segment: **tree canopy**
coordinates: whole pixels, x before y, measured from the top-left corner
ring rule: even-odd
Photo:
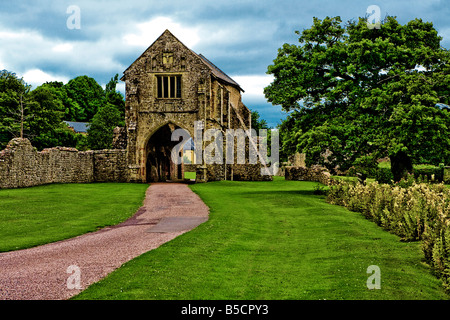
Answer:
[[[251,111],[251,128],[256,130],[257,131],[260,129],[269,129],[268,125],[266,120],[262,119],[258,111]]]
[[[3,146],[13,137],[25,137],[30,139],[36,147],[40,149],[50,146],[49,140],[55,141],[58,129],[61,129],[61,124],[63,117],[63,104],[50,88],[43,86],[39,87],[32,91],[30,86],[20,79],[14,73],[4,70],[0,72],[0,115],[0,131],[1,137],[0,142]]]
[[[105,93],[102,87],[98,84],[96,80],[85,75],[83,76],[79,76],[69,81],[64,87],[68,97],[69,98],[76,103],[69,106],[69,110],[65,112],[70,116],[67,120],[85,122],[90,121],[97,112],[99,108],[105,104]],[[71,106],[74,109],[70,109]]]
[[[320,163],[331,169],[345,170],[352,166],[373,166],[378,158],[389,155],[394,166],[400,164],[400,173],[393,173],[397,180],[408,166],[407,162],[437,164],[448,159],[450,143],[448,132],[450,121],[448,112],[437,107],[437,103],[449,104],[450,76],[449,51],[440,46],[441,38],[432,23],[416,19],[402,26],[394,17],[387,17],[383,22],[380,29],[369,29],[366,19],[361,18],[357,21],[350,21],[344,25],[339,17],[328,17],[322,20],[314,18],[312,27],[301,32],[296,32],[299,36],[299,45],[284,43],[272,65],[268,66],[268,73],[274,75],[274,80],[265,90],[266,99],[273,104],[280,105],[286,111],[292,112],[281,126],[282,148],[284,152],[303,151],[307,154],[307,164]]]
[[[89,146],[93,149],[107,149],[112,147],[113,133],[114,128],[118,126],[124,126],[125,108],[125,103],[122,94],[116,91],[116,86],[118,82],[118,74],[116,74],[105,87],[106,104],[100,108],[91,121],[88,131],[88,140]]]
[[[33,90],[23,79],[18,78],[15,73],[4,70],[0,72],[0,148],[4,148],[11,138],[22,136],[29,139],[36,148],[40,149],[57,146],[78,147],[83,149],[104,147],[110,145],[112,141],[112,130],[110,126],[124,125],[124,114],[125,104],[122,94],[116,91],[118,80],[117,73],[108,83],[105,90],[92,78],[85,76],[76,77],[64,85],[62,82],[47,82]],[[88,140],[85,136],[72,132],[63,121],[93,122],[93,135],[97,138]],[[99,125],[99,119],[108,125]],[[99,146],[101,140],[104,144]]]

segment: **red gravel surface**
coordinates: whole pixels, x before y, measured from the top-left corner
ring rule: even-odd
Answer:
[[[71,239],[23,250],[8,252],[0,254],[0,299],[24,300],[56,300],[67,299],[85,289],[91,284],[98,281],[126,262],[150,250],[157,248],[162,244],[190,230],[200,223],[208,219],[209,209],[196,194],[191,191],[186,184],[172,183],[155,183],[148,187],[143,205],[133,217],[119,225],[107,228]],[[165,221],[162,232],[151,231],[153,227],[157,228],[160,221]],[[170,229],[170,221],[175,221],[175,227]],[[182,221],[186,221],[184,229]],[[79,284],[79,288],[74,288]]]

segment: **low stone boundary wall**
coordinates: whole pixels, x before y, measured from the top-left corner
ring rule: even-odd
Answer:
[[[325,185],[331,185],[334,181],[331,177],[331,175],[327,169],[319,166],[306,167],[296,166],[289,166],[285,168],[285,180],[313,181],[319,182]]]
[[[126,150],[122,149],[109,149],[107,150],[97,150],[93,151],[94,155],[93,160],[93,177],[95,182],[129,182],[129,174],[127,162],[127,154]]]
[[[29,140],[25,139],[16,138],[11,140],[5,149],[0,152],[0,188],[19,188],[54,183],[79,183],[102,182],[112,181],[119,182],[126,182],[128,179],[128,172],[126,162],[126,150],[118,150],[79,151],[73,148],[60,147],[45,149],[39,153],[32,145]]]
[[[200,165],[196,167],[196,172],[197,182],[218,181],[223,180],[246,181],[272,181],[273,179],[271,175],[262,175],[261,172],[262,165],[260,164],[217,164],[207,165],[206,170]]]

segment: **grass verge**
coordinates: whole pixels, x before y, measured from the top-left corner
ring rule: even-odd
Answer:
[[[0,252],[22,249],[70,238],[108,226],[117,224],[132,216],[141,205],[148,185],[142,184],[96,183],[92,184],[55,184],[19,189],[0,189]]]
[[[250,299],[447,299],[440,282],[432,275],[428,266],[423,261],[418,242],[400,242],[398,237],[383,230],[357,213],[351,212],[344,208],[327,204],[322,196],[314,195],[315,182],[292,181],[277,178],[272,182],[237,182],[225,181],[192,185],[191,189],[198,194],[210,208],[210,219],[199,227],[165,244],[130,261],[74,298],[81,299]],[[367,267],[377,265],[381,272],[381,290],[371,290],[367,289]]]

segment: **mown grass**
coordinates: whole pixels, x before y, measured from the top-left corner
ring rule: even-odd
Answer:
[[[142,204],[148,185],[142,184],[96,183],[94,184],[57,184],[18,189],[0,190],[0,252],[22,249],[70,238],[108,226],[118,224],[133,215]]]
[[[184,174],[184,178],[187,179],[196,179],[196,172],[185,172]]]
[[[91,286],[73,299],[447,299],[440,282],[432,275],[428,266],[423,263],[419,243],[400,242],[398,237],[383,230],[357,213],[351,212],[344,208],[327,204],[322,196],[314,195],[315,182],[289,181],[277,179],[272,182],[237,182],[225,181],[192,185],[191,189],[198,194],[210,208],[210,219],[199,227],[125,264],[101,281]],[[367,267],[377,265],[381,271],[381,290],[368,290],[366,283],[368,278]]]

